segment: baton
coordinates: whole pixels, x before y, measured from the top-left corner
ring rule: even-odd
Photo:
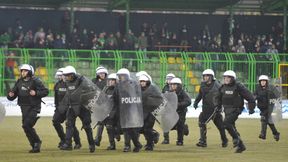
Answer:
[[[216,107],[215,109],[211,115],[206,121],[205,124],[208,124],[211,119],[214,118],[214,117],[216,113]]]

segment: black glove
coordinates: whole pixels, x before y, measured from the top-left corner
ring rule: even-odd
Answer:
[[[193,106],[195,109],[195,111],[198,107],[198,103],[194,103]]]
[[[249,108],[249,115],[254,114],[255,113],[254,109],[250,110]]]

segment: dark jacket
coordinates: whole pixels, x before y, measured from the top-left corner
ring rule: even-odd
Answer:
[[[176,111],[179,113],[180,112],[187,112],[187,107],[191,105],[191,99],[187,93],[182,89],[182,86],[178,86],[176,92],[178,100],[178,107]]]
[[[12,98],[8,95],[7,94],[7,99],[11,101],[17,98],[18,96],[18,104],[20,107],[23,106],[36,106],[40,108],[41,106],[41,98],[42,98],[48,95],[48,89],[45,87],[40,79],[35,77],[32,77],[32,78],[27,81],[26,81],[22,78],[18,79],[11,91],[15,94]],[[30,92],[32,90],[36,91],[36,95],[31,97]]]
[[[224,108],[224,111],[229,113],[231,111],[235,111],[230,109],[237,109],[241,113],[244,108],[244,99],[248,101],[248,109],[253,111],[256,105],[255,100],[252,94],[242,83],[235,81],[230,84],[226,85],[227,84],[223,84],[220,89],[220,101]]]

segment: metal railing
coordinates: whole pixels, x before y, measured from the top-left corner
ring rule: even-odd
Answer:
[[[231,53],[199,52],[179,52],[157,51],[148,51],[96,50],[50,49],[26,49],[10,48],[8,49],[0,49],[0,96],[6,95],[7,91],[12,87],[19,75],[18,66],[24,63],[30,63],[35,69],[36,76],[41,78],[50,91],[50,95],[53,95],[52,91],[55,81],[54,75],[57,69],[68,65],[72,65],[76,68],[77,72],[92,79],[95,77],[95,69],[100,65],[105,66],[111,73],[123,67],[127,68],[132,72],[136,72],[141,70],[145,70],[152,76],[153,80],[160,88],[164,86],[166,74],[171,72],[181,78],[186,89],[194,98],[200,87],[202,77],[201,72],[208,68],[214,69],[217,80],[222,77],[223,72],[229,69],[235,71],[238,79],[246,85],[250,90],[254,90],[257,83],[257,77],[262,74],[268,75],[272,78],[276,79],[283,74],[282,82],[285,88],[283,88],[287,96],[287,78],[285,78],[287,73],[285,69],[281,70],[279,64],[283,65],[287,65],[288,54]]]

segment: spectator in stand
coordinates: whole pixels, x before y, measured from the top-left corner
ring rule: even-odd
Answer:
[[[53,47],[57,49],[62,49],[66,48],[66,38],[65,34],[62,34],[62,38],[59,33],[58,35],[57,33],[56,38],[53,43]]]
[[[245,47],[240,39],[239,41],[238,39],[238,44],[236,45],[235,50],[237,53],[246,53],[246,51]]]
[[[186,25],[183,25],[183,26],[180,32],[180,46],[188,46],[189,44],[188,39],[189,35],[188,34],[188,30]],[[184,47],[185,48],[181,48],[181,51],[188,51],[188,48]]]
[[[33,35],[32,30],[29,30],[24,37],[24,47],[27,48],[33,48],[34,46],[34,41],[33,43],[34,38]]]
[[[89,42],[89,37],[87,33],[87,30],[88,29],[84,28],[80,36],[80,49],[90,49],[88,48]]]
[[[20,37],[20,36],[24,31],[23,32],[23,27],[20,19],[16,19],[16,25],[14,29],[13,30],[14,32],[13,39],[16,39]]]
[[[8,79],[13,79],[13,80],[15,79],[14,72],[14,68],[17,68],[17,63],[14,57],[15,57],[15,54],[12,52],[10,52],[6,58],[7,58],[6,62],[5,73],[5,77],[6,79],[4,80],[6,91],[9,92],[10,90],[9,80],[5,80]]]
[[[276,49],[274,44],[271,42],[268,43],[268,48],[266,52],[266,53],[277,54],[278,54],[278,50]]]
[[[0,47],[3,48],[7,48],[9,43],[10,43],[12,39],[10,35],[9,36],[8,32],[4,32],[1,36],[0,34]]]
[[[98,49],[104,49],[106,41],[105,38],[105,33],[104,32],[99,34],[98,43]]]
[[[116,38],[115,38],[113,33],[110,33],[108,38],[106,40],[105,46],[107,47],[104,47],[108,50],[116,50],[117,48],[117,42]]]
[[[125,35],[126,43],[129,51],[130,50],[134,50],[135,48],[136,36],[135,38],[134,34],[130,28],[127,33]]]
[[[117,46],[117,49],[121,50],[123,45],[123,39],[121,34],[118,30],[118,32],[116,32],[115,37],[117,44],[116,42]]]
[[[167,43],[171,46],[178,46],[179,44],[178,40],[177,39],[177,34],[175,33],[173,33],[171,38],[169,39],[169,43]],[[178,50],[178,48],[176,47],[170,47],[169,50],[171,52],[177,52]]]
[[[80,47],[80,42],[81,42],[80,38],[80,34],[78,30],[76,29],[78,28],[74,28],[72,33],[71,36],[71,48],[74,49],[79,49]]]
[[[54,37],[53,33],[49,33],[48,35],[47,33],[46,40],[46,48],[51,48],[49,49],[54,48]]]
[[[148,42],[147,37],[146,37],[144,32],[142,32],[138,39],[138,44],[140,52],[141,51],[147,51]]]
[[[45,46],[45,35],[46,35],[43,28],[41,26],[38,31],[35,33],[34,38],[34,47],[37,48],[44,48]]]

